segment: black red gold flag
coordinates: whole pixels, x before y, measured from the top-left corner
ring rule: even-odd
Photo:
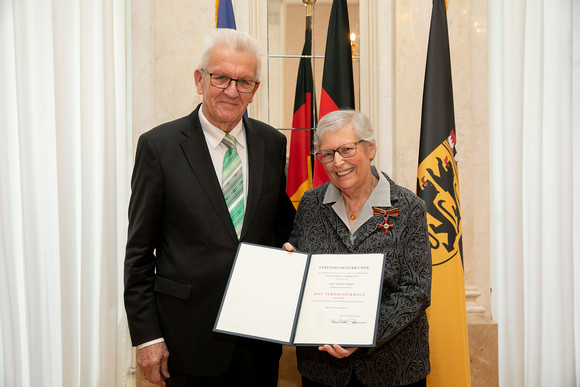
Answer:
[[[345,0],[334,0],[332,6],[329,21],[324,64],[320,102],[320,110],[319,119],[328,113],[337,110],[346,108],[355,109],[352,56],[347,1]],[[316,159],[314,170],[313,186],[317,186],[326,182],[328,178],[321,163]]]
[[[427,208],[427,218],[432,254],[432,282],[431,305],[428,309],[431,372],[427,379],[427,385],[431,387],[470,386],[470,371],[462,249],[462,237],[457,156],[452,80],[446,8],[444,0],[433,0],[433,4],[424,84],[417,189],[418,195],[425,201]]]
[[[287,184],[287,193],[296,208],[304,192],[312,187],[312,164],[311,139],[312,130],[316,125],[316,108],[311,61],[310,57],[311,53],[312,30],[307,28],[305,34],[305,41],[299,66],[297,78],[293,116],[292,126],[293,130],[291,135],[289,157]]]

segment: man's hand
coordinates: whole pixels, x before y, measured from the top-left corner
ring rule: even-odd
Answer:
[[[170,377],[168,370],[168,362],[169,352],[165,343],[166,342],[161,342],[139,349],[137,357],[137,363],[145,379],[154,384],[165,386],[164,380]]]
[[[327,345],[317,348],[321,351],[325,351],[327,352],[334,357],[339,358],[344,358],[349,356],[353,353],[359,348],[355,347],[344,348],[339,345],[336,344],[332,346],[328,345]]]

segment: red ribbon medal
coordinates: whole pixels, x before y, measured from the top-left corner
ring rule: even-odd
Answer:
[[[380,215],[384,217],[384,223],[378,225],[378,228],[384,228],[385,232],[385,234],[388,234],[390,229],[394,229],[394,224],[389,224],[388,222],[390,218],[397,218],[399,214],[399,209],[397,208],[388,209],[384,209],[376,207],[373,207],[373,215]]]

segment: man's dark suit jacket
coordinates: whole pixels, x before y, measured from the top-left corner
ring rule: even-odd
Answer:
[[[137,345],[160,337],[164,338],[170,352],[169,363],[171,368],[185,373],[202,376],[215,376],[227,371],[236,340],[233,336],[217,334],[212,331],[239,241],[236,235],[210,155],[198,116],[200,104],[190,115],[154,128],[139,138],[132,180],[132,194],[129,206],[129,229],[125,263],[125,305],[133,344]],[[248,152],[249,182],[245,216],[240,241],[279,247],[288,239],[295,211],[285,192],[286,137],[272,127],[256,120],[244,118]]]

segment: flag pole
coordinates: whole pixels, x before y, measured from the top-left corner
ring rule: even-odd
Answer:
[[[312,41],[314,40],[313,25],[313,7],[317,0],[301,0],[306,7],[305,21],[305,25],[306,29],[310,29],[312,32],[312,37],[310,51],[311,56],[314,55],[313,47]],[[310,128],[310,161],[311,159],[310,168],[310,176],[313,176],[314,172],[315,159],[314,144],[313,140],[315,128]],[[316,107],[314,102],[312,105],[312,117],[316,117]],[[312,92],[315,93],[315,87]],[[312,101],[315,101],[314,97]],[[314,122],[311,123],[315,124]]]
[[[303,3],[306,7],[306,28],[312,28],[312,14],[313,4],[315,4],[316,0],[302,0]]]

